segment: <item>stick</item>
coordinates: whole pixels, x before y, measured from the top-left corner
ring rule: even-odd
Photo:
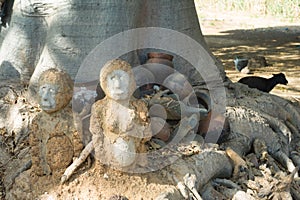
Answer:
[[[93,143],[92,141],[87,144],[87,145],[83,150],[78,158],[66,169],[61,179],[61,184],[65,183],[71,176],[76,169],[85,161],[88,156],[92,151],[94,148]]]

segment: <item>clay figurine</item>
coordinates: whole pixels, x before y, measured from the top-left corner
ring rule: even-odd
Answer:
[[[106,95],[104,99],[98,101],[92,106],[91,117],[90,130],[93,135],[93,141],[95,150],[96,158],[107,164],[123,168],[129,166],[135,162],[137,158],[137,154],[146,152],[145,146],[145,142],[149,140],[152,136],[149,130],[147,114],[148,112],[147,105],[141,100],[134,99],[132,95],[136,88],[134,75],[131,70],[131,66],[126,62],[121,60],[114,60],[105,64],[100,73],[100,83]]]
[[[90,131],[92,134],[92,140],[81,153],[80,157],[72,163],[65,172],[61,180],[63,183],[70,177],[75,170],[87,157],[92,151],[94,148],[96,159],[102,163],[113,167],[117,169],[124,169],[133,167],[137,164],[142,165],[146,165],[146,159],[142,156],[146,151],[146,147],[145,143],[151,139],[152,135],[148,117],[148,109],[146,103],[142,100],[135,99],[132,95],[136,88],[135,79],[129,63],[118,59],[116,59],[106,63],[101,70],[100,75],[100,84],[106,95],[104,99],[99,100],[93,104],[91,111],[90,126]]]
[[[56,69],[52,68],[43,72],[39,78],[38,87],[38,101],[42,111],[33,119],[30,131],[30,140],[32,163],[32,172],[40,176],[45,175],[49,175],[54,172],[60,172],[66,169],[69,164],[71,163],[74,156],[78,156],[82,148],[82,144],[81,137],[76,130],[73,123],[72,110],[68,105],[72,97],[73,91],[73,83],[69,75]]]

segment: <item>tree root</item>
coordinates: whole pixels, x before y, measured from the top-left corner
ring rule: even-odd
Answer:
[[[270,156],[267,150],[267,147],[265,142],[261,140],[257,139],[255,139],[253,143],[253,147],[256,157],[260,159],[260,161],[266,162],[274,172],[275,173],[279,172],[280,170],[280,169],[276,163],[272,156]]]
[[[249,140],[251,144],[255,139],[259,139],[265,141],[268,148],[268,151],[271,155],[291,172],[295,169],[294,165],[287,155],[288,152],[284,151],[284,147],[281,140],[279,135],[272,130],[269,125],[269,121],[270,121],[274,121],[271,123],[274,125],[279,125],[281,130],[285,130],[287,127],[283,125],[279,122],[280,123],[275,123],[273,117],[268,117],[269,120],[267,120],[262,116],[258,113],[252,110],[242,107],[237,107],[233,108],[227,108],[227,114],[229,119],[231,131],[232,133],[239,132],[243,133]],[[232,142],[239,139],[238,138],[231,138]],[[286,133],[288,134],[290,133],[287,129]],[[239,153],[242,150],[238,150]],[[246,151],[241,153],[247,153]],[[264,115],[265,117],[268,115]]]
[[[300,199],[300,179],[295,179],[292,184],[291,189],[290,187],[292,197],[295,199]]]
[[[208,183],[202,191],[202,195],[203,199],[209,200],[216,199],[230,199],[226,197],[227,194],[224,194],[222,190],[222,192],[220,192],[216,190],[215,189],[212,185],[211,183]]]
[[[201,198],[200,194],[195,191],[201,191],[204,187],[212,178],[219,177],[221,178],[226,177],[230,177],[232,172],[232,166],[229,158],[225,154],[225,153],[221,151],[209,150],[204,150],[203,152],[197,155],[194,155],[190,157],[179,159],[171,165],[170,164],[169,169],[172,173],[170,177],[172,182],[174,182],[177,186],[182,195],[186,198],[190,196],[190,192],[194,198],[200,199]]]
[[[176,186],[178,190],[160,195],[157,199],[168,199],[191,198],[199,200],[213,194],[222,197],[238,198],[239,195],[251,198],[251,194],[242,191],[247,183],[250,175],[254,180],[253,172],[249,163],[241,157],[246,154],[253,148],[257,158],[266,165],[257,165],[257,169],[263,170],[263,166],[269,171],[265,178],[275,174],[281,174],[283,168],[275,161],[277,161],[291,173],[286,179],[279,175],[274,180],[278,181],[275,193],[266,185],[257,189],[257,196],[261,195],[269,198],[284,197],[290,199],[291,195],[298,198],[299,194],[292,183],[295,177],[298,177],[298,169],[295,165],[299,165],[299,152],[295,151],[293,146],[288,144],[296,144],[299,131],[300,115],[297,110],[293,110],[293,105],[286,100],[281,99],[269,94],[265,94],[258,92],[254,93],[249,90],[249,94],[258,96],[247,97],[245,91],[239,91],[237,100],[229,97],[228,101],[234,101],[234,104],[228,104],[226,115],[230,128],[230,132],[221,145],[224,146],[225,151],[203,149],[205,145],[198,151],[196,155],[185,155],[177,160],[165,169],[169,172],[169,180]],[[92,141],[85,148],[80,155],[67,169],[61,179],[61,183],[66,182],[77,168],[83,163],[88,156],[95,148]],[[199,119],[193,115],[189,118],[182,119],[182,127],[178,129],[178,138],[182,139],[188,134],[184,129],[191,130]],[[224,195],[213,188],[215,186],[224,188]],[[293,161],[289,158],[289,151],[292,151],[292,157]],[[234,182],[222,178],[232,178],[232,174]],[[181,142],[175,139],[173,143]],[[273,171],[264,166],[269,166]],[[247,174],[247,177],[240,177]],[[252,183],[248,183],[250,188]],[[211,181],[215,178],[219,178],[213,181]]]
[[[228,106],[234,107],[239,106],[246,107],[258,112],[259,114],[262,113],[271,116],[277,120],[281,120],[284,123],[288,122],[294,126],[297,130],[295,133],[300,133],[300,115],[299,110],[295,108],[295,106],[291,102],[287,100],[271,94],[266,93],[251,89],[240,84],[230,84],[230,89],[234,92],[230,92],[231,96],[229,94],[227,101]],[[294,129],[293,132],[294,133]]]
[[[233,173],[233,178],[238,178],[239,174],[239,172],[242,170],[243,171],[248,168],[246,161],[243,160],[235,151],[228,147],[225,152],[226,152],[227,156],[232,160],[234,168]]]
[[[289,101],[274,95],[272,96],[272,100],[273,100],[278,103],[279,107],[283,107],[286,112],[289,113],[289,117],[288,121],[289,121],[297,127],[299,133],[300,131],[300,112],[299,114],[298,109],[295,109],[295,106],[290,102]]]
[[[294,139],[296,137],[300,138],[300,133],[297,129],[291,122],[287,121],[285,121],[285,122],[287,126],[291,131],[293,133]]]
[[[295,151],[292,151],[291,154],[291,158],[298,168],[299,166],[300,168],[300,153]]]
[[[261,113],[261,116],[265,118],[268,122],[270,126],[274,131],[278,133],[279,132],[281,132],[287,139],[288,137],[288,145],[291,142],[292,138],[292,134],[288,127],[281,121],[265,113]]]
[[[214,178],[213,184],[223,185],[224,186],[232,189],[241,190],[241,187],[237,184],[231,181],[232,180],[224,179],[216,178],[215,180]]]
[[[290,158],[283,152],[279,150],[280,151],[278,151],[274,153],[273,154],[274,158],[278,161],[285,167],[286,167],[288,171],[292,173],[296,170],[295,175],[295,177],[299,177],[298,172],[297,173],[298,169],[295,166]]]

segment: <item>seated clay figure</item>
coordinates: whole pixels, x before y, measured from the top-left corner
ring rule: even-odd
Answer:
[[[72,161],[73,157],[78,156],[82,148],[82,143],[81,138],[75,128],[73,123],[72,110],[68,105],[72,97],[73,91],[73,83],[69,75],[56,69],[52,68],[42,73],[39,79],[38,86],[38,100],[40,107],[42,110],[33,120],[30,129],[30,140],[32,163],[32,171],[38,175],[48,175],[54,172],[59,172],[65,170]]]
[[[90,131],[92,134],[92,141],[87,144],[79,156],[65,171],[61,179],[61,183],[66,182],[77,168],[82,164],[91,152],[95,151],[95,158],[104,164],[123,171],[132,172],[137,172],[148,167],[155,167],[156,163],[161,164],[164,160],[153,161],[153,158],[148,164],[147,160],[149,160],[146,142],[150,141],[153,136],[165,141],[167,141],[171,130],[165,120],[164,114],[161,115],[160,109],[164,109],[162,106],[154,105],[148,110],[150,102],[145,99],[138,99],[134,98],[133,94],[136,88],[135,78],[131,68],[130,63],[117,59],[108,62],[103,66],[100,72],[100,84],[105,94],[104,98],[97,101],[92,105],[90,121]],[[196,113],[190,116],[184,117],[178,131],[180,135],[177,141],[182,139],[186,135],[196,126],[198,119]]]
[[[104,99],[99,100],[92,105],[90,130],[93,135],[93,147],[94,145],[96,159],[99,159],[101,163],[107,164],[116,168],[124,168],[132,166],[137,163],[141,164],[139,157],[140,153],[146,153],[145,142],[151,139],[151,132],[149,131],[148,114],[147,104],[144,101],[135,99],[132,95],[136,88],[134,76],[130,65],[126,62],[118,59],[110,61],[103,66],[100,73],[100,83],[102,88],[106,95]]]

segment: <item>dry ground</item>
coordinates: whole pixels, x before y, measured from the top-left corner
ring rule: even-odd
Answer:
[[[242,13],[226,13],[226,14],[204,11],[200,18],[202,31],[214,55],[222,61],[226,70],[228,77],[234,82],[246,75],[235,71],[233,62],[234,56],[245,55],[263,55],[272,66],[255,70],[253,74],[265,77],[270,77],[272,73],[279,72],[284,72],[289,82],[287,86],[279,85],[271,92],[283,96],[291,96],[295,98],[300,98],[300,24],[282,22],[273,18],[252,18]],[[66,185],[56,187],[50,186],[56,181],[46,180],[51,185],[44,185],[40,182],[35,184],[41,185],[40,194],[44,194],[38,199],[100,199],[102,200],[109,199],[112,195],[121,194],[130,199],[151,199],[161,192],[173,188],[163,180],[167,178],[162,172],[158,172],[141,175],[127,175],[97,166],[92,166],[91,169],[85,170],[87,164],[76,173]]]
[[[300,98],[300,21],[294,23],[277,19],[273,17],[251,17],[250,14],[232,12],[222,13],[211,12],[202,10],[200,18],[201,27],[206,40],[209,46],[216,57],[221,60],[225,68],[228,77],[234,82],[247,75],[239,72],[235,70],[233,60],[237,56],[246,56],[250,57],[255,56],[264,56],[271,66],[255,69],[251,75],[260,76],[268,78],[272,76],[273,73],[283,72],[286,76],[289,83],[288,85],[277,85],[271,93],[283,96],[290,96]]]
[[[272,66],[259,69],[253,71],[254,75],[266,77],[270,77],[272,73],[279,72],[284,72],[289,82],[287,86],[282,85],[276,86],[272,93],[284,96],[288,96],[300,99],[300,25],[284,22],[271,18],[252,18],[239,13],[239,15],[230,13],[211,16],[211,12],[203,13],[205,17],[201,19],[201,27],[206,40],[214,55],[223,62],[228,77],[234,82],[246,75],[236,71],[235,72],[233,60],[235,56],[246,55],[250,56],[255,55],[263,55]],[[130,176],[107,169],[101,170],[96,166],[91,169],[86,171],[78,177],[78,174],[73,177],[73,181],[61,188],[53,188],[50,192],[43,194],[42,199],[46,199],[50,197],[73,199],[75,196],[79,199],[90,198],[107,199],[113,195],[117,194],[121,194],[130,199],[151,199],[156,196],[160,192],[173,187],[164,182],[165,177],[163,173],[157,172],[144,175],[134,175]]]

